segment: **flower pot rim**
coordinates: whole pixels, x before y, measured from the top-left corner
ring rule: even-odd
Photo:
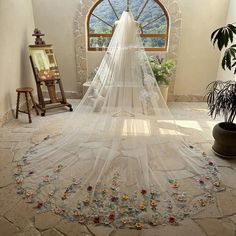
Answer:
[[[222,129],[228,132],[232,133],[236,133],[236,124],[235,123],[227,122],[219,122],[221,123],[217,123],[216,126],[218,126]],[[234,130],[227,129],[221,126],[225,125],[229,125],[229,124],[233,126]]]

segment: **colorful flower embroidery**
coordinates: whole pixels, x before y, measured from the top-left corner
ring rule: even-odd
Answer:
[[[62,202],[60,206],[55,203],[60,193],[56,188],[52,190],[48,189],[47,198],[42,201],[40,196],[38,200],[41,188],[45,186],[53,186],[53,181],[57,179],[64,165],[57,165],[53,172],[43,177],[37,188],[32,191],[31,189],[25,189],[23,185],[25,178],[30,178],[34,173],[33,171],[23,172],[24,167],[29,164],[27,157],[31,154],[29,151],[29,155],[24,156],[21,162],[17,164],[17,170],[15,174],[15,178],[17,185],[17,193],[22,195],[29,203],[33,203],[38,212],[50,210],[56,214],[72,221],[77,221],[81,224],[93,223],[97,225],[100,224],[117,227],[130,227],[140,230],[148,224],[154,226],[165,224],[177,225],[177,223],[185,217],[214,202],[214,198],[213,191],[220,191],[224,190],[217,175],[218,170],[213,161],[207,157],[205,157],[204,167],[207,172],[205,176],[197,177],[193,177],[195,183],[205,190],[203,194],[190,202],[188,201],[190,198],[186,192],[180,192],[179,183],[174,179],[169,179],[169,191],[173,197],[170,199],[163,197],[160,189],[156,186],[151,186],[150,189],[140,189],[133,193],[128,194],[120,191],[121,182],[120,178],[121,176],[118,170],[114,170],[114,175],[111,180],[110,185],[99,183],[95,185],[91,184],[84,188],[83,185],[83,179],[78,180],[72,179],[70,184],[66,189],[61,198]],[[78,201],[74,209],[67,207],[68,202],[78,194],[78,196],[84,196],[79,193],[86,194],[84,199]],[[147,209],[152,211],[153,218],[148,221],[142,217],[147,213]],[[192,145],[191,149],[195,148]]]
[[[94,222],[95,224],[99,224],[100,222],[100,217],[99,216],[95,216],[94,218]]]
[[[93,188],[92,186],[89,186],[87,189],[88,192],[91,192]]]
[[[126,201],[130,198],[129,197],[127,194],[124,194],[122,197],[123,200]]]
[[[142,195],[146,195],[147,193],[147,191],[143,189],[141,192]]]
[[[174,216],[170,216],[169,219],[169,223],[171,224],[175,224],[176,222],[176,217]]]
[[[137,230],[141,230],[143,226],[142,225],[141,223],[136,223],[135,225]]]

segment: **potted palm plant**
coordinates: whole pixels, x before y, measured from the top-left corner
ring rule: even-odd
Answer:
[[[236,157],[236,125],[234,122],[236,115],[236,80],[230,80],[228,81],[215,81],[209,84],[207,88],[207,102],[209,110],[209,115],[214,119],[218,116],[224,116],[224,122],[219,123],[214,127],[213,132],[213,136],[215,140],[213,147],[214,152],[218,155],[222,157]],[[211,36],[211,40],[213,41],[213,45],[217,44],[220,51],[225,49],[224,54],[222,61],[222,68],[231,70],[234,69],[234,74],[236,74],[236,44],[232,44],[236,33],[236,26],[230,24],[226,26],[218,29],[213,32]]]
[[[157,82],[161,91],[162,95],[166,102],[167,102],[168,95],[168,91],[171,80],[170,77],[175,66],[175,62],[174,61],[170,59],[166,60],[159,58],[159,56],[150,56],[149,59],[150,64]]]

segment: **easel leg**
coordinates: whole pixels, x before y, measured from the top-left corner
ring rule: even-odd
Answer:
[[[39,115],[39,110],[38,112],[37,106],[34,100],[32,93],[30,91],[30,96],[35,110],[37,115]]]
[[[29,121],[29,123],[32,123],[30,111],[29,104],[28,95],[27,91],[25,94],[27,109]]]

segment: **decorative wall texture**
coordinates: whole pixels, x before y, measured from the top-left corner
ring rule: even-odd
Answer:
[[[86,26],[85,28],[86,17],[89,10],[97,0],[82,0],[77,10],[75,19],[74,24],[75,48],[76,54],[76,61],[77,81],[78,89],[80,98],[82,95],[82,87],[83,83],[87,80],[88,76],[88,57],[86,51]],[[176,0],[162,0],[160,1],[167,10],[170,18],[170,29],[169,48],[167,54],[166,52],[166,57],[175,60],[177,66],[178,62],[178,52],[180,39],[181,27],[181,13]],[[170,89],[170,99],[174,94],[174,87],[176,76],[176,68],[172,76],[172,83]],[[94,54],[100,52],[91,52]]]

